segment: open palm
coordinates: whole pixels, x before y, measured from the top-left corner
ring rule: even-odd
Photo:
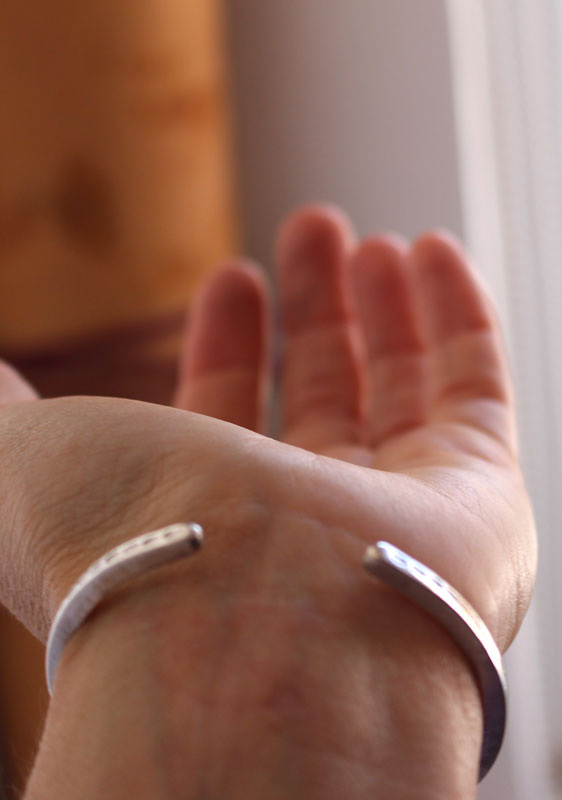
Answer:
[[[334,460],[335,488],[346,498],[346,486],[368,505],[379,507],[375,518],[386,536],[448,577],[480,609],[503,648],[512,640],[529,601],[535,570],[535,548],[532,516],[519,470],[512,390],[496,316],[492,304],[459,244],[446,234],[426,234],[411,247],[395,236],[381,236],[356,244],[349,223],[338,210],[316,207],[297,213],[285,224],[277,244],[278,284],[283,354],[280,386],[283,412],[281,440]],[[191,324],[176,405],[263,433],[267,416],[271,368],[269,349],[271,306],[263,278],[251,264],[236,261],[214,276],[201,293]]]

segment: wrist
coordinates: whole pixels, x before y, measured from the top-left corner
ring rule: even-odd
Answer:
[[[387,588],[371,582],[363,596],[340,600],[344,613],[330,617],[313,604],[267,602],[249,590],[230,602],[218,593],[213,599],[190,585],[192,566],[172,565],[135,581],[101,606],[67,646],[46,736],[56,729],[58,747],[66,737],[65,758],[72,773],[72,754],[98,753],[97,765],[109,780],[119,775],[119,798],[134,789],[140,797],[199,797],[201,781],[216,780],[211,790],[230,798],[324,798],[391,796],[395,798],[469,798],[475,795],[482,725],[479,695],[467,664],[454,643],[431,619]],[[148,772],[140,788],[134,785],[139,773],[131,764],[134,759]],[[72,788],[86,799],[88,788],[81,784]],[[49,764],[39,758],[38,771]],[[97,723],[84,728],[84,719]]]

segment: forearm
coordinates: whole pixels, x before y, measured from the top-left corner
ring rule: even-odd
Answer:
[[[219,797],[230,800],[297,800],[358,800],[391,797],[395,800],[470,800],[475,794],[482,725],[480,703],[475,683],[461,653],[433,622],[391,592],[373,585],[369,640],[351,616],[344,624],[306,607],[280,608],[238,599],[234,605],[214,603],[172,579],[168,587],[131,589],[86,624],[67,648],[41,749],[25,800],[98,797],[179,800]]]

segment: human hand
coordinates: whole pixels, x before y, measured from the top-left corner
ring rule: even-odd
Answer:
[[[10,536],[5,537],[3,559],[12,607],[43,638],[53,612],[74,579],[95,557],[129,536],[184,518],[200,521],[209,533],[205,556],[187,566],[189,586],[166,586],[166,596],[183,609],[208,622],[208,633],[195,624],[196,646],[240,667],[227,687],[237,706],[261,707],[266,692],[290,728],[299,717],[293,700],[313,678],[316,688],[302,699],[311,741],[323,735],[325,698],[331,696],[349,705],[338,725],[360,725],[364,744],[368,726],[354,704],[356,696],[336,687],[346,670],[363,670],[368,684],[374,679],[387,691],[405,632],[416,638],[403,616],[413,613],[361,575],[361,559],[365,545],[385,537],[442,574],[472,602],[504,648],[514,635],[528,602],[534,569],[533,525],[516,460],[511,396],[497,329],[490,307],[457,247],[437,236],[424,237],[407,256],[405,245],[388,239],[366,242],[355,253],[346,224],[333,214],[316,210],[299,215],[287,224],[279,245],[281,305],[286,335],[284,367],[285,445],[198,414],[206,414],[260,431],[268,374],[266,287],[252,268],[233,265],[210,282],[195,311],[184,377],[176,402],[199,415],[123,401],[70,399],[6,406],[0,420],[6,497],[10,497]],[[250,677],[240,668],[245,656],[256,659],[251,636],[269,627],[276,632],[268,655],[259,657],[260,673]],[[421,652],[431,651],[434,631],[414,616]],[[307,654],[290,681],[287,655],[295,645]],[[239,635],[236,646],[226,647],[223,631],[234,623]],[[247,736],[262,740],[265,733],[252,714]],[[15,401],[16,378],[3,382]],[[334,665],[329,675],[318,676],[321,663]],[[359,320],[355,319],[349,295],[353,287]],[[310,652],[302,638],[318,640]],[[364,682],[353,687],[365,697]],[[377,391],[364,385],[375,380]]]
[[[369,525],[444,575],[478,608],[504,651],[518,629],[532,592],[536,563],[536,544],[532,514],[520,472],[512,387],[496,311],[481,281],[459,244],[447,233],[427,234],[412,246],[394,236],[376,237],[357,244],[349,222],[338,210],[315,208],[296,214],[286,223],[278,242],[278,285],[284,355],[280,389],[284,414],[280,440],[332,460],[317,462],[326,480],[331,476],[337,486],[335,501],[347,515],[358,509],[352,525],[370,542]],[[266,356],[270,302],[261,276],[250,264],[234,263],[210,279],[199,297],[184,358],[184,367],[175,405],[262,432],[266,428],[270,363]]]

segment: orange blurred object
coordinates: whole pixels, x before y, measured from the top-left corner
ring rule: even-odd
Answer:
[[[63,0],[36,0],[24,4],[10,3],[3,10],[0,49],[0,93],[3,111],[0,121],[0,355],[16,361],[49,395],[96,389],[98,394],[116,388],[113,346],[119,351],[122,367],[128,360],[169,356],[175,352],[172,331],[203,273],[233,251],[236,238],[233,204],[230,134],[220,10],[217,0],[154,0],[140,4],[131,0],[101,0],[86,4]],[[128,394],[125,381],[120,393]]]

